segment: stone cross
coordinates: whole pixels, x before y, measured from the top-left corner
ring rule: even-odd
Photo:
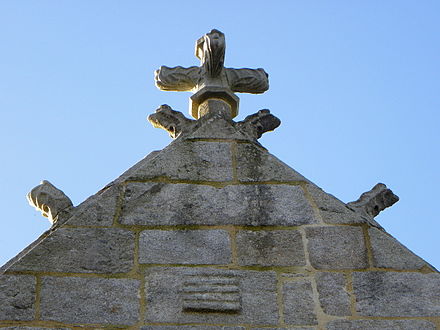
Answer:
[[[187,68],[179,66],[171,68],[166,66],[162,66],[155,73],[156,86],[160,89],[166,91],[190,91],[194,92],[190,99],[190,107],[189,111],[192,116],[197,119],[205,114],[209,107],[200,107],[204,102],[210,99],[222,100],[230,110],[230,117],[233,118],[238,115],[239,98],[233,92],[238,92],[258,94],[267,91],[269,87],[268,78],[268,74],[262,69],[250,69],[244,68],[240,69],[224,68],[225,47],[226,47],[224,33],[214,29],[211,32],[206,34],[197,40],[195,50],[195,56],[201,60],[201,67],[194,66]]]

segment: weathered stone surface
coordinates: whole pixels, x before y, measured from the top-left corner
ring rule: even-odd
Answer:
[[[271,114],[269,109],[263,109],[255,113],[246,117],[243,121],[237,122],[237,126],[242,132],[256,140],[256,139],[260,138],[263,134],[269,131],[273,131],[275,129],[279,126],[281,122],[278,118]]]
[[[342,316],[351,315],[350,308],[350,298],[348,293],[346,290],[346,285],[345,281],[344,274],[340,273],[316,273],[316,280],[320,303],[322,308],[324,312],[331,315]]]
[[[41,319],[70,323],[86,323],[97,324],[95,323],[122,325],[130,325],[136,323],[139,317],[139,291],[140,283],[138,280],[124,279],[83,278],[66,277],[42,277],[41,306]]]
[[[328,323],[327,330],[392,330],[435,330],[436,326],[432,323],[428,321],[422,320],[335,320]]]
[[[34,318],[35,310],[35,303],[36,281],[34,276],[26,275],[0,275],[0,320],[31,320]]]
[[[266,272],[212,269],[206,268],[188,268],[184,267],[174,268],[161,268],[157,267],[148,269],[146,274],[147,300],[146,318],[147,322],[197,323],[230,324],[244,323],[272,325],[278,323],[278,307],[276,301],[276,280],[274,272]],[[205,291],[208,296],[215,292],[223,292],[232,285],[231,281],[238,282],[234,287],[238,286],[241,299],[241,308],[240,312],[226,310],[222,311],[220,303],[217,311],[207,312],[185,312],[183,306],[184,301],[187,297],[185,289],[189,287],[188,281],[194,282],[193,287],[197,282],[198,292]],[[200,300],[203,300],[205,296],[201,295]],[[216,300],[222,301],[221,297]]]
[[[197,40],[196,45],[196,55],[201,61],[201,67],[194,67],[184,68],[180,66],[173,68],[162,66],[155,73],[155,77],[156,85],[159,89],[169,91],[192,91],[196,93],[191,97],[190,113],[196,119],[202,116],[199,109],[201,104],[206,100],[215,99],[221,99],[228,103],[231,108],[231,117],[235,117],[238,113],[238,98],[232,92],[261,93],[265,92],[269,88],[268,77],[267,73],[262,69],[236,69],[224,68],[225,45],[225,37],[223,33],[214,29]]]
[[[139,250],[139,262],[153,264],[230,264],[232,255],[228,231],[223,230],[146,230],[140,233]]]
[[[71,201],[64,192],[57,188],[47,180],[43,180],[40,185],[35,187],[27,194],[27,198],[30,205],[34,207],[41,212],[43,216],[48,218],[51,223],[53,223],[57,221],[58,214],[62,211],[73,206]]]
[[[172,148],[173,146],[176,142],[174,140],[172,143],[162,150],[155,150],[151,152],[142,159],[132,166],[117,178],[104,187],[106,188],[120,184],[126,181],[128,179],[127,178],[135,176],[138,170],[142,170],[143,168],[147,168],[150,164],[151,161],[159,155],[162,151],[167,150],[167,148]]]
[[[182,134],[190,132],[195,125],[195,121],[189,119],[184,116],[181,112],[173,110],[169,105],[164,104],[159,107],[155,112],[155,113],[148,116],[149,122],[156,128],[161,128],[167,131],[172,138],[176,138]]]
[[[327,193],[318,187],[312,184],[308,184],[307,189],[314,200],[316,204],[319,209],[324,222],[335,224],[344,224],[365,223],[366,221],[362,215],[348,208],[345,203],[344,203],[332,195]]]
[[[429,266],[424,260],[417,256],[400,243],[394,238],[388,235],[384,232],[375,228],[369,228],[369,234],[372,248],[373,258],[373,266],[380,268],[392,268],[402,270],[415,269],[419,269],[425,266]]]
[[[117,203],[121,189],[119,185],[112,185],[95,194],[79,205],[72,211],[71,216],[67,221],[66,224],[73,226],[112,226],[116,211]]]
[[[191,139],[222,139],[247,141],[251,142],[253,140],[236,129],[232,120],[229,120],[219,115],[210,115],[200,118],[197,122],[197,126],[194,132],[190,133],[186,138]]]
[[[284,283],[283,288],[284,318],[285,323],[291,325],[317,325],[318,323],[315,311],[315,305],[314,307],[312,286],[308,280],[297,280],[299,281],[288,282]]]
[[[239,265],[253,266],[251,265],[268,266],[305,266],[305,257],[301,234],[297,230],[252,231],[243,231],[238,231],[236,239],[238,260]]]
[[[348,203],[347,206],[365,214],[367,216],[373,217],[377,216],[380,212],[396,203],[400,199],[391,190],[387,188],[385,184],[378,183],[369,191],[362,193],[358,200]]]
[[[261,226],[270,225],[290,226],[313,223],[317,222],[312,209],[299,186],[285,185],[230,185],[223,188],[217,188],[206,185],[184,184],[144,183],[129,183],[126,188],[121,217],[121,224],[154,225],[182,225],[197,224],[214,225],[227,224]]]
[[[404,317],[407,316],[440,316],[440,274],[436,273],[424,274],[420,273],[390,272],[355,272],[353,275],[353,287],[357,302],[356,307],[359,315],[370,316]]]
[[[280,328],[276,327],[278,328],[251,328],[251,330],[273,330],[284,329],[301,330],[314,330],[317,328],[313,327],[286,327]]]
[[[182,311],[187,312],[201,312],[239,313],[242,309],[241,302],[241,295],[242,297],[240,278],[234,274],[230,273],[221,273],[213,274],[187,274],[183,276],[182,288],[180,294],[182,301]]]
[[[170,179],[201,181],[232,181],[232,164],[231,147],[229,142],[212,142],[190,141],[177,141],[177,140],[148,161],[143,162],[143,166],[137,167],[135,171],[131,171],[130,176],[124,175],[123,178],[127,180],[145,180],[160,177],[166,177]]]
[[[278,327],[274,328],[249,328],[252,330],[273,330],[284,329],[301,330],[314,330],[317,328],[313,327],[282,327]]]
[[[170,326],[154,325],[151,325],[147,326],[141,327],[142,330],[181,330],[179,329],[186,330],[205,330],[203,329],[212,330],[243,330],[246,328],[238,326],[237,327],[231,326],[209,326],[205,325],[201,326],[188,325]]]
[[[31,250],[31,251],[10,267],[10,271],[40,271],[82,273],[121,273],[130,271],[133,265],[134,253],[134,235],[131,231],[115,228],[58,228]]]
[[[334,227],[314,227],[306,228],[306,235],[308,239],[308,246],[311,265],[317,269],[358,269],[368,267],[368,261],[362,228],[360,227],[338,226]]]
[[[32,327],[5,327],[1,328],[0,326],[0,329],[5,330],[68,330],[71,328],[50,328]]]
[[[283,182],[288,181],[302,181],[309,182],[303,176],[272,155],[264,149],[253,144],[243,143],[239,143],[237,146],[237,173],[239,181],[248,182],[275,181]]]

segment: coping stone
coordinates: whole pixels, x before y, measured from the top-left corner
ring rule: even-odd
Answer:
[[[308,184],[306,188],[314,200],[321,213],[321,216],[324,222],[332,224],[350,224],[365,223],[366,221],[359,213],[355,212],[347,207],[346,204],[341,201],[332,195],[324,191],[320,188],[313,184]]]
[[[299,231],[295,230],[248,231],[243,229],[237,232],[236,240],[237,248],[238,263],[243,266],[306,266],[302,237]]]
[[[146,230],[141,232],[139,243],[139,262],[150,264],[230,264],[232,256],[229,234],[226,230]]]
[[[410,270],[412,269],[417,270],[427,265],[427,263],[404,246],[394,238],[382,231],[376,228],[370,228],[368,231],[369,233],[373,256],[373,266],[380,268],[391,268],[401,270]]]
[[[8,320],[25,321],[34,319],[35,310],[34,308],[36,288],[36,280],[34,276],[28,275],[4,275],[0,275],[0,320]]]
[[[42,277],[41,302],[41,319],[48,321],[57,321],[67,323],[78,323],[131,325],[137,322],[139,317],[139,295],[140,281],[131,279],[118,279],[62,277]]]
[[[232,172],[232,165],[231,142],[225,142],[180,141],[175,141],[155,156],[144,162],[143,166],[137,166],[135,170],[131,171],[130,175],[123,175],[124,180],[145,180],[160,177],[164,177],[177,180],[205,181],[220,181],[218,182],[230,181],[233,179]]]
[[[316,280],[320,303],[324,312],[330,315],[341,316],[347,316],[351,315],[350,304],[350,297],[346,289],[346,284],[344,274],[340,273],[330,273],[322,272],[316,274]]]
[[[121,273],[130,271],[133,266],[134,252],[134,234],[130,231],[117,228],[59,228],[54,231],[18,261],[9,268],[10,271],[31,271],[85,273]]]
[[[326,329],[329,330],[392,330],[435,330],[436,326],[432,323],[428,321],[422,320],[335,320],[329,322]]]
[[[154,267],[146,270],[146,299],[147,303],[146,322],[187,323],[238,324],[243,323],[263,325],[274,325],[278,323],[278,308],[276,296],[276,272],[264,271],[232,270],[225,270],[195,267],[175,267],[171,268],[165,267]],[[212,285],[213,280],[218,283],[236,281],[232,288],[238,289],[241,297],[241,310],[237,312],[207,312],[200,311],[184,312],[185,291],[183,289],[187,280],[197,282],[203,287],[218,292],[223,287],[219,284]]]
[[[121,189],[119,185],[115,185],[104,189],[103,191],[92,196],[82,203],[73,209],[71,217],[67,220],[66,224],[73,226],[112,226],[116,210],[117,203]]]
[[[310,281],[306,280],[296,280],[298,281],[285,282],[283,285],[284,320],[286,324],[293,325],[317,325],[318,323],[314,304],[312,287]]]
[[[225,119],[218,116],[214,116],[209,118],[200,118],[198,122],[202,121],[201,125],[193,132],[188,135],[183,137],[185,139],[217,139],[242,140],[253,141],[248,137],[246,136],[238,130],[234,126],[233,122]]]
[[[359,315],[368,316],[401,317],[410,316],[408,317],[440,316],[440,273],[432,273],[426,274],[411,272],[353,272],[353,287],[357,302],[356,307]]]
[[[237,164],[237,170],[238,180],[243,182],[268,181],[278,181],[282,182],[289,181],[300,181],[309,182],[307,179],[277,158],[261,147],[256,146],[255,144],[245,143],[237,143],[237,154],[236,158]]]
[[[304,224],[316,223],[317,221],[312,208],[305,197],[301,187],[292,185],[263,184],[259,185],[229,185],[222,188],[218,188],[208,185],[188,184],[146,183],[132,182],[127,184],[121,212],[120,223],[127,225],[238,225],[261,226],[294,226]]]
[[[308,241],[308,246],[310,261],[313,267],[317,269],[359,269],[368,267],[368,259],[364,239],[363,232],[361,227],[343,226],[336,226],[332,227],[312,227],[306,228],[306,234]]]

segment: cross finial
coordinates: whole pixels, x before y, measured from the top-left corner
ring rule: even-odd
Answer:
[[[233,92],[240,92],[257,94],[265,92],[269,88],[268,79],[268,74],[262,69],[240,69],[224,68],[224,62],[225,50],[226,46],[224,34],[218,30],[214,29],[197,40],[195,50],[195,54],[201,61],[201,67],[194,66],[187,68],[179,66],[171,68],[166,66],[162,66],[155,73],[155,77],[156,85],[159,89],[167,91],[190,91],[194,92],[190,99],[190,114],[197,119],[206,114],[205,111],[210,108],[202,105],[205,101],[212,99],[220,99],[230,110],[230,117],[233,118],[238,115],[239,98]]]

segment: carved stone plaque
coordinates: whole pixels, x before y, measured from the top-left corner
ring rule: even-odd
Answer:
[[[146,307],[145,312],[146,322],[155,323],[193,323],[234,325],[244,323],[255,325],[274,325],[278,323],[279,314],[276,296],[276,272],[266,271],[220,269],[204,267],[151,267],[146,270]]]
[[[238,276],[223,274],[214,274],[189,274],[184,277],[183,286],[181,291],[182,301],[182,307],[183,311],[196,312],[223,312],[230,313],[239,312],[241,308],[241,296]]]

